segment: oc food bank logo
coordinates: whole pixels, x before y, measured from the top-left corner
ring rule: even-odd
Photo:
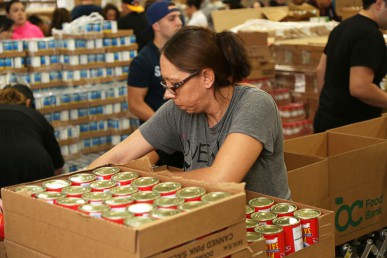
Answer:
[[[356,200],[351,204],[344,204],[344,197],[339,197],[335,199],[335,205],[342,205],[336,210],[335,221],[336,229],[341,232],[345,231],[350,227],[358,227],[364,220],[368,220],[382,214],[383,198],[383,194],[381,196],[364,200]]]

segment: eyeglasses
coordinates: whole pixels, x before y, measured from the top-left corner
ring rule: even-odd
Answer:
[[[191,74],[187,77],[179,82],[175,83],[170,86],[167,85],[165,80],[162,80],[160,83],[164,89],[169,90],[172,94],[176,94],[176,92],[175,91],[186,83],[195,76],[201,72],[201,70],[199,70]]]

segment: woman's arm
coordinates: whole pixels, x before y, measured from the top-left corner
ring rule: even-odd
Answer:
[[[241,182],[262,152],[263,146],[259,141],[252,137],[241,133],[232,133],[226,137],[226,139],[216,156],[214,162],[211,167],[199,169],[188,172],[181,172],[173,173],[176,175],[184,178],[207,181],[211,183],[228,182]]]
[[[110,163],[119,164],[128,162],[132,160],[137,159],[154,150],[154,147],[148,143],[139,130],[138,129],[134,132],[123,141],[101,156],[91,163],[87,168],[92,168]]]

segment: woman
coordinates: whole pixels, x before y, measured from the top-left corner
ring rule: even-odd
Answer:
[[[6,3],[6,13],[9,18],[14,21],[14,25],[13,30],[12,39],[21,39],[40,38],[44,37],[43,33],[40,28],[34,25],[27,20],[27,16],[26,11],[25,4],[19,0],[12,0]]]
[[[53,176],[60,173],[64,163],[61,153],[59,145],[55,138],[53,128],[47,121],[42,114],[33,108],[33,96],[31,91],[27,86],[18,84],[12,87],[8,86],[0,91],[0,184],[0,188],[6,186],[37,180]]]
[[[207,181],[211,183],[224,182],[246,182],[246,189],[287,199],[291,197],[287,181],[287,174],[283,154],[283,141],[281,121],[274,101],[267,93],[256,88],[236,84],[250,73],[250,69],[243,44],[237,36],[230,32],[217,33],[204,28],[187,26],[179,31],[166,43],[161,52],[160,66],[163,79],[162,85],[166,88],[165,97],[171,99],[158,110],[154,116],[126,139],[89,165],[93,167],[109,163],[121,163],[138,158],[158,148],[168,153],[178,150],[184,153],[184,172],[176,173],[176,175],[192,179]]]
[[[62,24],[71,22],[71,18],[70,13],[66,8],[56,8],[53,13],[51,22],[50,27],[50,33],[52,33],[52,29],[62,30],[64,25]]]
[[[120,16],[120,13],[117,7],[113,4],[109,3],[110,4],[105,5],[102,12],[104,19],[107,20],[117,21]]]

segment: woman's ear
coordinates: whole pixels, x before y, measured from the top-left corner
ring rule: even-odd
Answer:
[[[27,99],[26,102],[26,107],[31,107],[32,102],[31,99]]]
[[[203,80],[206,88],[211,88],[213,85],[215,81],[215,75],[213,70],[209,69],[203,69],[202,74],[203,72]]]

